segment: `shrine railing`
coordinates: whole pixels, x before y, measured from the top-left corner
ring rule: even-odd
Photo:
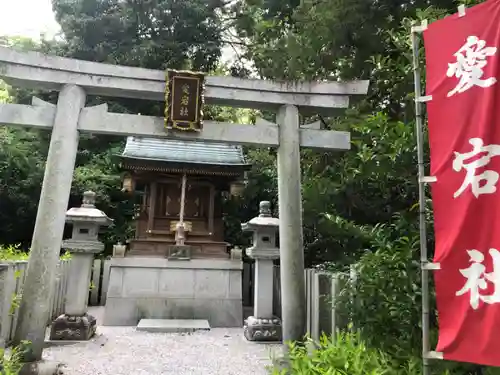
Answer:
[[[346,282],[349,282],[350,276],[343,273],[335,273],[313,269],[305,269],[306,317],[306,330],[312,339],[319,340],[322,334],[330,335],[341,329],[346,328],[350,318],[342,312],[338,302],[338,298]],[[275,314],[280,316],[281,310],[281,305],[279,267],[275,267],[274,295],[275,299],[274,304]]]

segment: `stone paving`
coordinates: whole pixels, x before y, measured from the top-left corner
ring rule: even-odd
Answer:
[[[64,346],[54,346],[44,350],[44,359],[63,362],[65,366],[64,373],[74,375],[188,375],[265,375],[270,373],[266,367],[270,364],[270,358],[280,346],[274,345],[248,342],[243,336],[243,328],[219,328],[208,331],[199,331],[191,334],[165,333],[152,333],[136,331],[135,327],[108,327],[98,326],[98,336],[88,342]],[[100,321],[100,311],[94,308],[88,311]]]

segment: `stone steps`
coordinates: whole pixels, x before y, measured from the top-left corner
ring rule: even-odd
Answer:
[[[184,319],[141,319],[138,324],[136,330],[145,332],[168,333],[188,333],[200,330],[210,330],[210,326],[208,320]]]

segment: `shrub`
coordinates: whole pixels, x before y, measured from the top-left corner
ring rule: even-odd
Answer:
[[[0,260],[9,261],[19,261],[28,260],[29,256],[29,252],[23,251],[20,247],[20,245],[0,245]],[[71,259],[71,255],[68,250],[64,250],[64,253],[60,257],[61,260],[67,260]]]
[[[0,260],[14,261],[23,260],[27,260],[29,256],[28,253],[25,252],[20,249],[20,245],[10,245],[4,246],[0,245]]]
[[[271,375],[327,375],[416,375],[420,374],[420,362],[415,359],[408,360],[404,365],[395,365],[390,357],[381,351],[367,346],[357,333],[339,333],[334,337],[323,336],[311,352],[306,347],[293,344],[289,344],[289,369],[272,368]]]
[[[419,254],[419,234],[403,216],[394,217],[392,224],[378,225],[370,229],[372,247],[363,254],[355,265],[356,279],[353,284],[346,283],[335,303],[341,316],[349,316],[362,339],[368,346],[379,349],[391,357],[392,365],[404,364],[421,355],[422,342],[421,321],[421,290]],[[432,375],[444,374],[446,370],[455,375],[491,375],[500,373],[500,369],[449,361],[431,361]],[[430,325],[431,347],[435,347],[437,340],[437,321],[434,288],[430,277]],[[403,232],[407,236],[400,236]]]
[[[414,260],[414,249],[418,249],[418,241],[414,238],[404,237],[392,242],[390,247],[380,248],[376,251],[365,254],[355,267],[357,276],[354,288],[351,293],[342,295],[340,300],[344,306],[349,306],[349,313],[356,327],[361,330],[363,338],[370,345],[381,349],[404,360],[408,356],[415,356],[420,354],[421,346],[421,296],[419,263]],[[351,305],[350,298],[353,293],[355,297]]]
[[[22,355],[23,353],[20,347],[14,347],[8,351],[0,347],[0,375],[18,375],[22,367]],[[23,342],[21,346],[25,345],[29,342]]]

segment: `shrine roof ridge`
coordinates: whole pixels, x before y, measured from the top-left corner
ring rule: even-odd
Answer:
[[[178,163],[211,165],[226,166],[248,166],[243,153],[242,147],[223,143],[200,142],[166,139],[129,136],[127,139],[125,148],[121,156],[128,159],[156,161]]]
[[[88,94],[115,97],[122,97],[163,101],[165,86],[165,71],[93,62],[47,55],[37,52],[22,52],[6,47],[0,47],[0,76],[8,83],[16,86],[52,90],[59,90],[66,84],[75,84],[84,88]],[[315,109],[323,113],[334,113],[349,106],[349,96],[366,95],[368,88],[368,81],[324,82],[283,82],[255,79],[247,79],[225,76],[207,76],[205,96],[207,104],[227,105],[251,108],[274,108],[286,104],[295,105],[302,109],[307,108]]]

